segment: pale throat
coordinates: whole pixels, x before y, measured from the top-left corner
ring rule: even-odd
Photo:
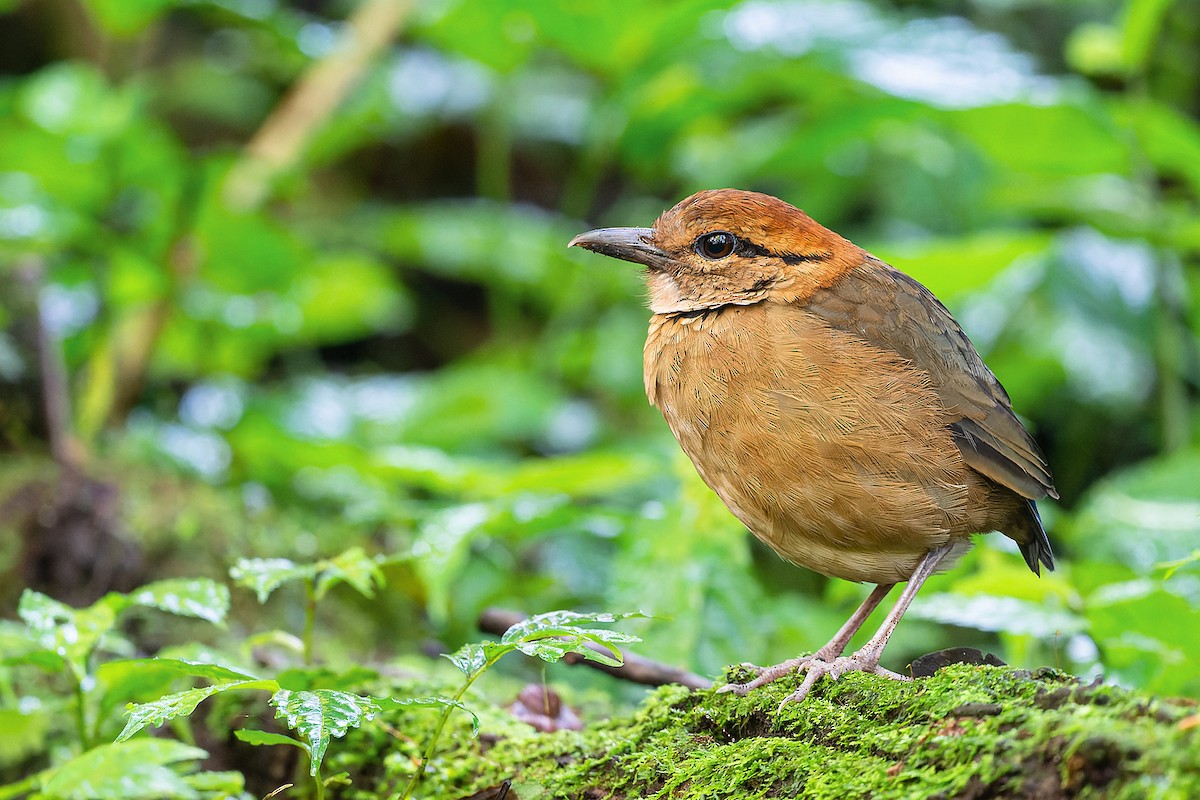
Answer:
[[[648,292],[648,306],[654,314],[671,314],[696,311],[730,305],[752,305],[766,298],[768,290],[737,289],[716,287],[696,281],[693,287],[683,287],[675,275],[659,270],[648,270],[645,274]]]
[[[667,314],[693,310],[695,306],[684,297],[676,280],[666,272],[650,270],[646,274],[646,278],[648,293],[648,304],[651,311],[657,314]]]

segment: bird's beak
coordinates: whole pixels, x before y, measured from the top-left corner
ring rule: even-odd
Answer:
[[[598,229],[579,234],[570,241],[569,247],[579,246],[603,255],[645,265],[652,269],[667,270],[674,261],[667,253],[653,244],[654,229],[628,227]]]

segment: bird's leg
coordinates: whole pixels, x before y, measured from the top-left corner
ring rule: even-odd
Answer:
[[[876,586],[868,596],[832,639],[825,645],[813,654],[813,658],[825,661],[829,661],[841,655],[853,637],[896,584],[881,584]]]
[[[868,596],[832,639],[813,654],[796,658],[765,668],[754,667],[758,675],[752,680],[743,684],[728,684],[720,688],[718,692],[730,692],[743,696],[754,689],[771,682],[783,676],[802,669],[812,660],[831,662],[842,654],[849,642],[889,592],[896,584],[881,584],[876,586]]]
[[[801,686],[781,702],[780,709],[788,703],[803,700],[817,680],[826,674],[835,679],[848,672],[863,671],[897,680],[910,680],[908,677],[880,667],[879,663],[884,648],[900,620],[926,580],[934,571],[942,559],[951,552],[954,544],[948,543],[926,553],[914,570],[896,603],[874,636],[861,648],[849,657],[837,657],[831,661],[810,661],[805,667],[807,673]]]

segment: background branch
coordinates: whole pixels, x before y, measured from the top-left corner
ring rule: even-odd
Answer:
[[[713,686],[710,680],[682,669],[641,657],[625,651],[623,666],[615,667],[589,660],[577,655],[569,655],[562,660],[567,664],[586,666],[605,672],[622,680],[649,686],[659,686],[667,684],[679,684],[692,689],[704,689]],[[489,608],[482,611],[477,624],[481,631],[495,635],[501,635],[511,627],[526,618],[521,614],[503,609]],[[588,645],[597,652],[609,655],[608,651],[596,645]]]
[[[314,134],[331,115],[372,60],[395,36],[414,4],[411,0],[364,0],[347,20],[339,39],[330,54],[310,67],[277,106],[246,146],[244,157],[234,169],[226,186],[226,199],[232,206],[245,209],[258,206],[264,199],[274,178],[295,163]]]

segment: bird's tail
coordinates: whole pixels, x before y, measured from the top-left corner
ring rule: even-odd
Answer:
[[[1014,515],[1011,523],[1004,531],[1005,535],[1016,541],[1027,564],[1034,573],[1040,576],[1040,565],[1044,565],[1050,571],[1054,570],[1054,556],[1050,542],[1045,531],[1034,501],[1026,500],[1020,511]]]

